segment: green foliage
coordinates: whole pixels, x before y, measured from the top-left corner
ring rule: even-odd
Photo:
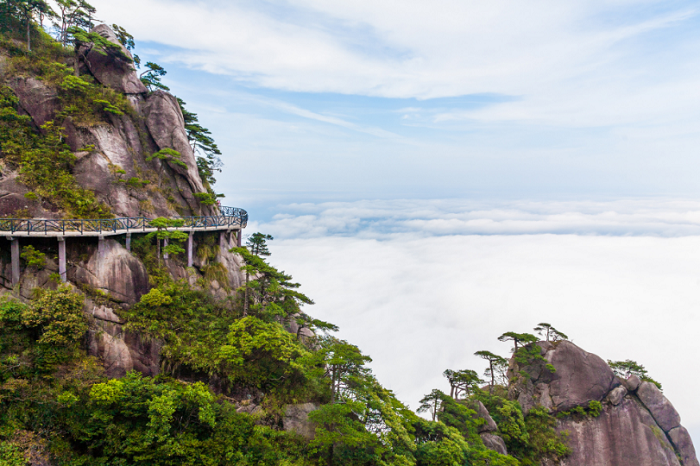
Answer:
[[[658,382],[649,376],[647,371],[643,365],[639,364],[635,361],[629,359],[624,361],[614,361],[608,360],[608,364],[616,375],[622,378],[628,378],[632,375],[638,376],[641,380],[650,382],[656,385],[662,391],[662,385]]]
[[[75,157],[63,140],[62,129],[49,122],[42,126],[42,133],[35,133],[31,128],[29,119],[18,114],[17,109],[18,102],[12,91],[4,86],[0,90],[0,141],[2,141],[2,152],[0,156],[6,162],[19,168],[20,180],[31,189],[35,195],[63,209],[70,218],[110,218],[111,214],[106,206],[98,202],[93,192],[79,186],[71,172]]]
[[[17,446],[11,443],[7,442],[0,442],[0,466],[24,466],[27,464],[27,460],[25,456],[23,451]]]
[[[45,267],[46,259],[46,255],[43,253],[37,250],[31,245],[24,246],[20,256],[25,262],[28,267],[33,268],[37,270],[41,270]]]
[[[199,201],[202,205],[215,205],[217,202],[217,196],[214,194],[208,192],[206,193],[195,193],[194,195]]]
[[[558,418],[570,417],[574,417],[580,419],[586,417],[598,417],[602,411],[602,405],[599,401],[593,400],[585,407],[581,406],[577,406],[569,410],[565,411],[561,411],[556,414]]]
[[[562,332],[559,331],[550,324],[548,323],[541,323],[533,329],[548,342],[553,341],[567,340],[568,336]]]
[[[246,265],[241,268],[246,272],[246,282],[242,290],[244,294],[244,314],[251,313],[266,320],[277,317],[285,318],[299,313],[302,304],[313,304],[312,300],[296,290],[301,285],[292,282],[291,276],[279,271],[268,263],[262,258],[252,253],[246,247],[232,248],[231,252],[241,255]],[[255,277],[251,281],[249,277]]]
[[[539,407],[532,408],[525,417],[519,404],[506,398],[480,391],[476,396],[485,406],[498,426],[497,434],[503,438],[510,454],[519,460],[523,466],[532,466],[539,465],[542,460],[547,459],[556,463],[570,453],[566,435],[557,433],[554,429],[557,420],[545,408]]]
[[[162,77],[166,75],[167,71],[161,66],[152,62],[147,62],[145,66],[147,69],[140,76],[141,81],[151,92],[157,89],[168,91],[171,89],[162,83]]]
[[[307,353],[306,349],[288,332],[283,329],[280,324],[265,322],[253,316],[247,316],[233,323],[227,336],[228,344],[221,347],[219,355],[226,369],[226,373],[232,382],[267,390],[273,388],[274,384],[291,379],[298,379],[302,377],[304,369],[303,358]]]
[[[188,140],[197,158],[197,165],[201,179],[208,191],[214,198],[221,197],[213,191],[213,186],[216,182],[214,176],[215,172],[221,172],[223,164],[220,158],[221,153],[213,139],[209,130],[200,125],[198,117],[195,113],[188,111],[185,107],[186,103],[181,99],[177,98],[178,102],[184,118]]]
[[[461,394],[468,396],[472,393],[473,390],[478,389],[478,385],[484,383],[475,371],[471,370],[465,370],[455,371],[448,369],[443,372],[443,374],[449,381],[451,389],[450,396],[458,400]]]
[[[82,312],[83,302],[82,296],[74,292],[66,285],[54,290],[40,290],[28,305],[16,301],[8,300],[0,302],[0,382],[8,379],[49,373],[58,365],[64,363],[74,357],[87,330],[87,324]]]

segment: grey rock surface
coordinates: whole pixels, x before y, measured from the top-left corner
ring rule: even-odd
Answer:
[[[607,399],[612,405],[616,406],[620,404],[627,394],[627,389],[623,386],[619,386],[614,389],[608,394]]]
[[[561,462],[561,466],[681,466],[673,447],[647,410],[634,397],[627,397],[618,406],[606,405],[598,418],[589,417],[579,420],[568,418],[559,421],[558,430],[569,432],[569,445],[572,451],[571,455]]]
[[[476,416],[481,419],[485,421],[478,429],[478,433],[488,433],[497,431],[498,427],[488,411],[481,401],[478,401],[469,407],[476,411]]]
[[[127,94],[137,94],[146,93],[147,89],[140,80],[137,74],[133,64],[129,62],[110,54],[105,55],[100,53],[93,49],[92,44],[81,46],[81,52],[85,58],[85,63],[92,74],[101,83],[119,92]],[[124,53],[132,59],[130,52],[120,44],[115,33],[106,25],[102,24],[97,26],[91,31],[99,34],[111,42],[119,45]]]
[[[670,402],[654,384],[649,382],[642,382],[637,392],[637,396],[649,411],[662,429],[667,433],[680,425],[680,416]]]
[[[21,108],[25,113],[31,117],[35,125],[39,127],[43,125],[47,122],[54,119],[55,115],[59,108],[60,102],[57,93],[54,89],[48,87],[40,80],[33,77],[17,77],[12,80],[10,84],[12,88],[19,100]]]
[[[315,403],[306,403],[302,404],[286,405],[283,420],[283,426],[284,430],[289,432],[293,431],[305,438],[310,440],[314,438],[316,426],[308,417],[310,412],[317,410],[320,406]]]
[[[700,466],[692,440],[687,430],[684,427],[680,426],[671,430],[668,435],[676,449],[680,455],[683,462],[683,466]]]
[[[604,360],[593,354],[585,351],[568,341],[559,342],[554,350],[549,350],[552,354],[550,362],[557,369],[549,386],[549,393],[552,399],[554,406],[557,410],[568,410],[577,406],[587,405],[591,401],[601,401],[611,389],[615,380],[613,372]]]
[[[507,448],[504,441],[501,437],[488,433],[481,433],[480,436],[483,442],[485,447],[489,449],[497,452],[504,455],[508,455]]]
[[[195,209],[200,205],[191,193],[202,193],[206,191],[200,178],[194,154],[187,138],[184,126],[184,119],[178,103],[175,97],[165,91],[156,91],[149,95],[141,106],[148,129],[159,149],[171,148],[180,153],[180,161],[184,163],[185,167],[170,162],[166,162],[171,169],[180,174],[184,178],[176,178],[178,185],[191,208]]]
[[[144,265],[132,255],[117,241],[110,239],[104,239],[102,248],[92,248],[92,255],[84,267],[79,266],[69,270],[69,278],[73,281],[89,285],[108,294],[113,298],[126,303],[133,304],[139,301],[142,295],[148,292],[150,288],[148,276]],[[70,241],[66,247],[71,247]]]
[[[603,359],[585,351],[568,341],[560,341],[555,344],[540,342],[546,361],[538,361],[526,367],[520,367],[511,359],[511,376],[523,371],[529,374],[530,378],[520,377],[519,381],[510,387],[510,397],[518,400],[526,413],[535,406],[540,405],[556,411],[566,411],[578,406],[586,406],[592,401],[602,401],[609,392],[619,384],[611,369]],[[546,367],[547,362],[557,369],[553,373]]]
[[[640,378],[636,375],[632,375],[626,379],[617,377],[621,383],[627,390],[627,391],[631,393],[635,392],[639,387],[641,383]]]

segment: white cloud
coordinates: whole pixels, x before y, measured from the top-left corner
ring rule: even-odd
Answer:
[[[700,76],[697,60],[697,35],[674,35],[696,17],[697,9],[690,3],[672,8],[662,1],[580,1],[559,2],[554,0],[467,2],[460,0],[419,1],[304,0],[253,2],[197,2],[154,0],[124,0],[118,3],[96,0],[100,15],[127,26],[139,39],[176,47],[162,59],[180,61],[210,72],[228,74],[257,86],[307,92],[332,92],[390,97],[433,97],[495,92],[522,98],[472,112],[448,112],[436,117],[436,121],[471,119],[487,121],[513,120],[562,125],[611,125],[697,118],[700,93],[695,84]],[[670,37],[655,35],[667,31]]]
[[[253,223],[250,228],[263,228],[268,232],[288,238],[306,237],[310,238],[341,235],[377,239],[390,239],[399,234],[406,234],[426,236],[470,235],[570,234],[632,236],[700,236],[700,201],[687,200],[636,199],[612,201],[595,201],[543,202],[533,201],[495,202],[460,200],[419,200],[388,200],[285,205],[277,207],[280,212],[269,222],[260,225]]]
[[[588,203],[521,203],[470,213],[498,224],[513,220],[499,234],[481,235],[469,234],[469,226],[458,233],[429,234],[430,224],[410,222],[410,218],[429,218],[433,221],[464,221],[470,212],[445,201],[413,203],[407,201],[294,206],[296,213],[266,224],[250,226],[248,232],[259,230],[279,235],[271,244],[271,262],[292,275],[317,303],[308,312],[341,326],[340,336],[353,342],[374,358],[373,366],[380,380],[414,408],[419,398],[433,388],[447,389],[441,374],[444,369],[484,368],[473,352],[486,349],[506,355],[509,348],[495,339],[504,331],[529,331],[540,321],[550,322],[570,335],[575,344],[606,359],[633,359],[645,365],[653,377],[663,382],[665,392],[695,436],[700,430],[700,403],[692,382],[700,302],[700,237],[696,226],[692,237],[680,225],[698,225],[700,203],[688,201]],[[391,228],[372,225],[388,216]],[[584,225],[586,235],[568,234]],[[518,221],[535,223],[538,228],[523,227]],[[634,236],[627,235],[619,226],[625,224]],[[527,233],[547,230],[564,234]],[[303,231],[294,230],[294,223],[305,226]]]

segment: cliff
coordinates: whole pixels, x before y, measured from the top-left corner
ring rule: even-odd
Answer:
[[[681,418],[671,403],[653,383],[641,380],[634,374],[626,380],[616,376],[604,360],[579,348],[568,340],[553,343],[539,342],[544,359],[529,365],[523,365],[511,360],[510,374],[517,380],[509,388],[509,397],[519,402],[525,413],[539,405],[557,415],[557,431],[567,433],[571,454],[558,464],[564,466],[582,465],[591,466],[615,465],[620,466],[698,466],[698,462],[693,444],[687,431],[681,424]],[[601,403],[601,407],[591,410],[592,403]],[[551,364],[555,371],[548,370],[547,364]],[[522,372],[528,376],[517,376]]]

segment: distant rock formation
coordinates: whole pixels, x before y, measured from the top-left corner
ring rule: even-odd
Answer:
[[[625,379],[617,378],[602,358],[585,351],[567,340],[553,343],[539,342],[544,360],[521,368],[513,359],[509,370],[512,377],[524,370],[530,377],[521,377],[509,388],[509,396],[519,401],[525,413],[536,406],[542,406],[556,413],[564,413],[559,419],[557,430],[568,433],[568,442],[572,452],[559,466],[699,466],[692,441],[686,429],[681,426],[679,415],[670,402],[653,383],[640,381],[636,376]],[[588,408],[592,401],[602,402],[602,410],[599,416],[567,414],[565,412],[577,407]],[[545,366],[550,363],[557,370],[553,373]]]

